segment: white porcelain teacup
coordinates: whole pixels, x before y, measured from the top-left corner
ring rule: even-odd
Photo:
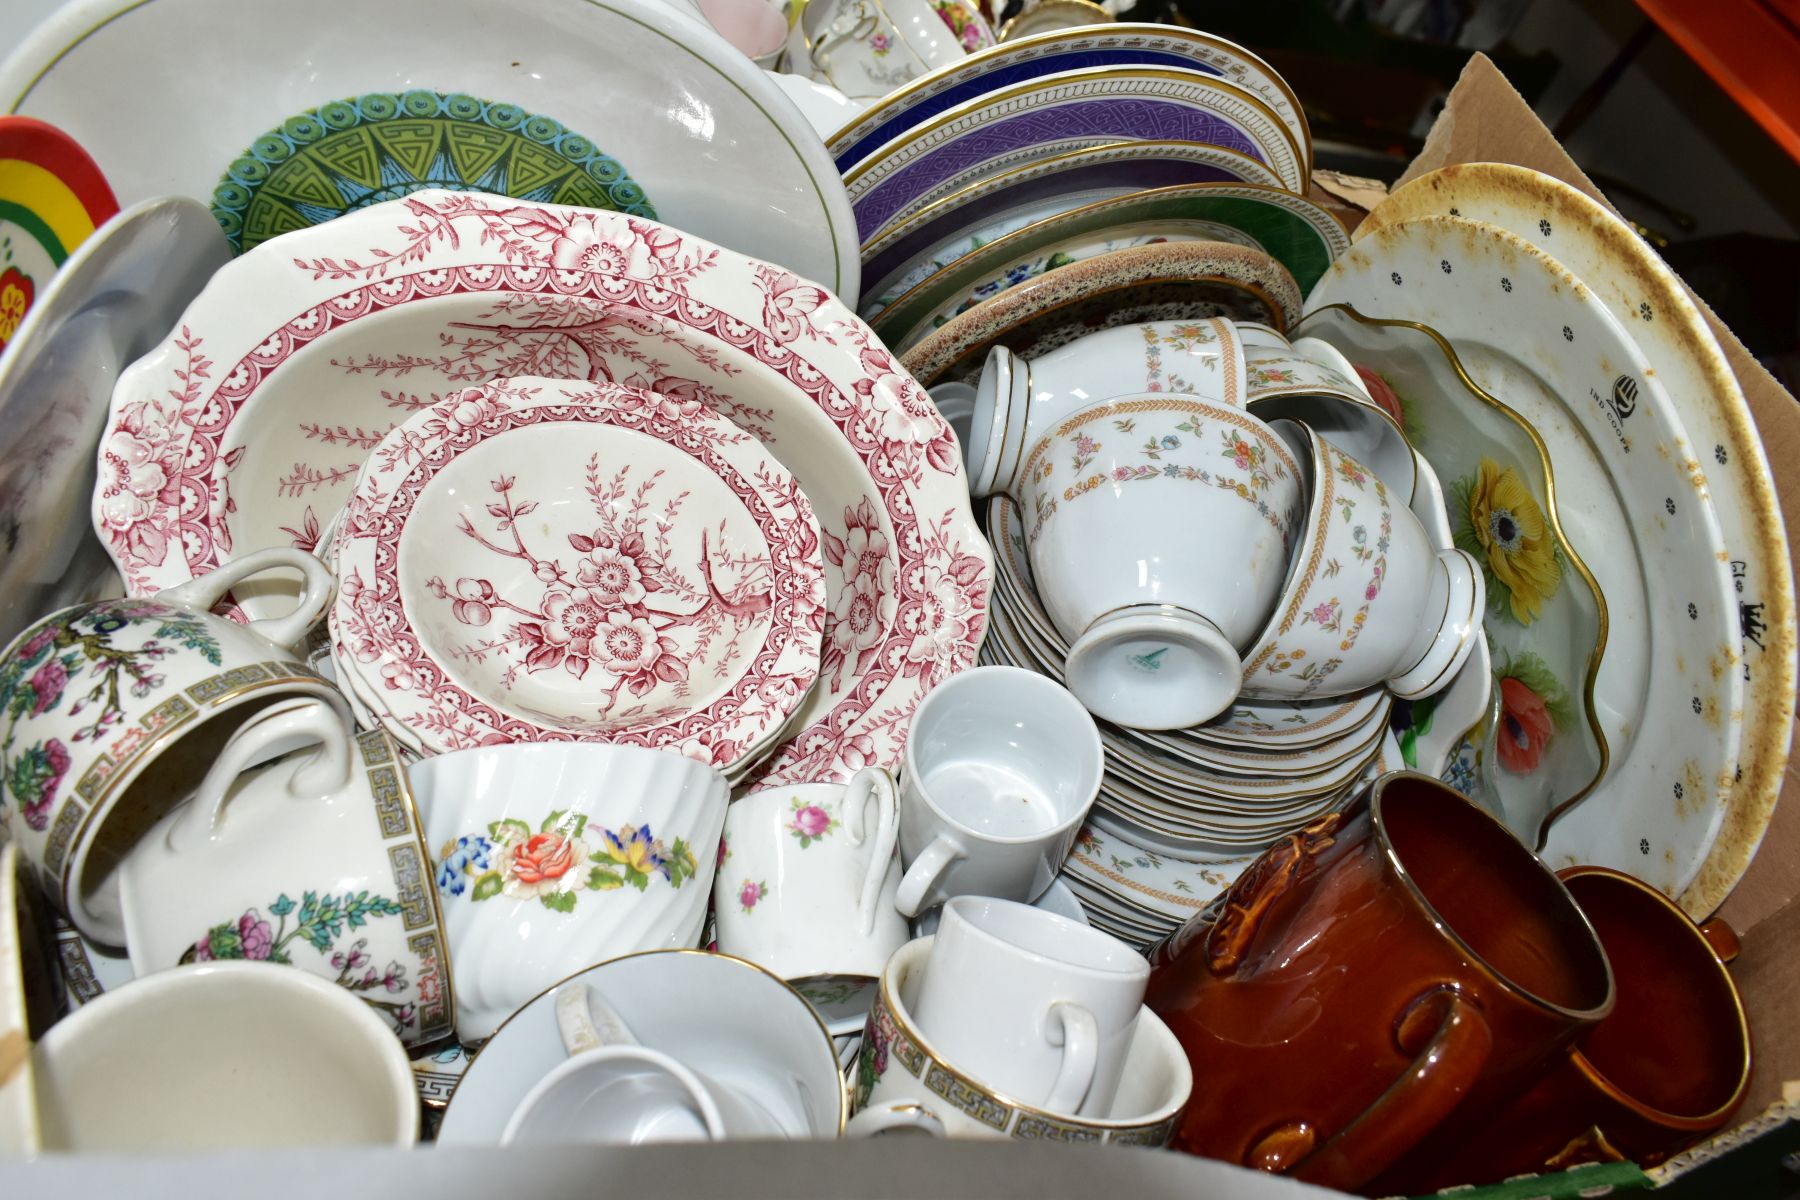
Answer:
[[[881,97],[913,79],[956,62],[972,52],[995,44],[994,36],[976,5],[968,0],[813,0],[802,13],[799,23],[807,43],[805,54],[813,78],[830,84],[851,98]]]
[[[139,1153],[367,1144],[409,1146],[418,1138],[419,1103],[408,1058],[386,1022],[348,992],[313,975],[261,962],[212,962],[160,972],[99,996],[50,1028],[32,1051],[44,1148],[53,1151]]]
[[[1063,1115],[1104,1116],[1111,1112],[1150,974],[1148,962],[1131,947],[1105,933],[1020,903],[966,895],[947,901],[912,1007],[913,1017],[932,1046],[965,1071],[1022,1102]]]
[[[571,1056],[540,1079],[517,1105],[500,1136],[500,1144],[641,1143],[783,1136],[779,1123],[747,1096],[684,1063],[678,1055],[642,1045],[605,998],[584,984],[571,982],[557,991],[556,1015],[565,1050]]]
[[[1316,431],[1307,430],[1314,487],[1305,523],[1273,615],[1243,658],[1243,693],[1250,696],[1287,699],[1349,695],[1383,683],[1398,696],[1412,700],[1433,694],[1451,681],[1481,634],[1486,585],[1474,560],[1461,549],[1438,550],[1402,495],[1395,494],[1381,477]]]
[[[413,791],[436,855],[435,879],[448,933],[458,1036],[466,1043],[480,1042],[519,1006],[572,972],[595,962],[645,949],[694,947],[698,943],[711,891],[728,794],[725,778],[711,768],[673,752],[590,743],[533,743],[489,746],[430,757],[409,768]]]
[[[906,868],[894,903],[908,917],[952,896],[971,894],[1029,901],[1042,894],[1054,880],[1099,789],[1103,757],[1097,727],[1075,698],[1047,677],[1015,667],[983,665],[951,677],[927,694],[913,715],[903,756],[900,813],[900,848]]]
[[[1240,690],[1240,650],[1250,645],[1273,611],[1305,510],[1307,485],[1304,429],[1287,421],[1271,426],[1238,409],[1187,395],[1148,392],[1124,395],[1079,410],[1056,423],[1029,451],[1018,479],[1025,537],[1040,596],[1052,621],[1070,645],[1064,669],[1068,687],[1094,715],[1133,729],[1173,729],[1197,725],[1225,710]]]
[[[796,989],[763,968],[732,956],[691,950],[664,950],[628,954],[599,963],[539,994],[506,1020],[471,1061],[447,1107],[438,1135],[438,1146],[495,1145],[533,1088],[577,1053],[635,1042],[681,1063],[713,1098],[727,1135],[733,1135],[734,1117],[717,1103],[725,1090],[743,1099],[761,1131],[736,1136],[815,1138],[838,1136],[847,1114],[843,1078],[832,1036]],[[663,1100],[652,1114],[653,1133],[696,1138],[711,1136],[684,1089],[665,1080],[654,1087]],[[616,1070],[609,1067],[596,1080],[611,1087]],[[628,1135],[634,1125],[602,1127]],[[646,1070],[653,1078],[662,1073],[653,1062]],[[591,1038],[579,1026],[595,1025]]]
[[[1156,1013],[1141,1009],[1127,1049],[1119,1089],[1109,1111],[1101,1116],[1069,1116],[1026,1104],[983,1079],[938,1047],[921,1029],[914,1011],[934,939],[922,938],[896,952],[883,976],[880,992],[869,1017],[853,1079],[856,1114],[846,1129],[846,1136],[863,1137],[898,1130],[941,1137],[1103,1142],[1154,1147],[1167,1146],[1187,1105],[1193,1085],[1192,1069],[1178,1041]]]
[[[822,976],[877,978],[891,953],[907,940],[906,920],[893,907],[901,875],[895,853],[898,831],[897,797],[893,780],[879,767],[858,771],[847,784],[813,783],[767,789],[736,800],[727,811],[714,892],[718,949],[759,964],[790,982]]]
[[[382,732],[352,735],[339,711],[320,699],[287,700],[255,714],[234,734],[193,796],[138,842],[119,869],[129,959],[140,977],[187,962],[244,959],[293,964],[346,988],[411,1042],[429,1042],[453,1031],[449,967],[431,859],[395,744]]]
[[[971,494],[978,497],[1004,492],[1018,496],[1018,472],[1028,451],[1062,418],[1087,405],[1132,392],[1179,392],[1235,408],[1245,404],[1245,354],[1235,323],[1222,317],[1196,320],[1142,323],[1091,333],[1029,362],[1000,345],[990,350],[974,390],[970,433],[963,441]]]
[[[1330,362],[1322,362],[1297,346],[1288,349],[1254,348],[1246,351],[1247,411],[1268,423],[1281,419],[1303,422],[1372,469],[1403,501],[1409,503],[1417,481],[1411,445],[1397,421],[1369,398],[1353,371],[1348,377]],[[1301,339],[1310,352],[1321,346],[1341,359],[1335,350],[1313,339]]]

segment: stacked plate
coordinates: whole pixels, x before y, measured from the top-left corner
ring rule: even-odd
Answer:
[[[1444,479],[1455,540],[1485,566],[1490,607],[1486,624],[1500,705],[1451,762],[1452,778],[1485,798],[1556,866],[1586,862],[1621,869],[1657,885],[1698,917],[1712,910],[1742,874],[1768,825],[1787,759],[1794,704],[1794,641],[1767,633],[1792,627],[1793,589],[1783,524],[1754,421],[1708,324],[1661,261],[1621,220],[1579,191],[1538,172],[1496,164],[1468,164],[1431,173],[1394,192],[1358,231],[1358,253],[1341,258],[1314,289],[1304,332],[1337,347],[1402,419],[1413,443]]]
[[[1291,89],[1268,64],[1241,47],[1197,31],[1156,25],[1114,24],[1053,31],[992,46],[900,88],[840,130],[827,142],[849,192],[861,244],[864,317],[926,385],[969,375],[995,343],[1026,354],[1046,352],[1083,331],[1151,319],[1225,315],[1287,328],[1298,316],[1301,298],[1349,242],[1338,219],[1305,197],[1311,162],[1311,136]]]
[[[1167,732],[1128,730],[1100,722],[1106,766],[1093,824],[1140,847],[1199,862],[1233,858],[1260,850],[1344,801],[1379,763],[1387,742],[1391,698],[1385,690],[1374,689],[1346,697],[1298,702],[1240,700],[1231,710],[1203,726]],[[986,516],[989,536],[997,554],[990,635],[982,651],[987,661],[1024,667],[1060,680],[1068,645],[1056,631],[1037,595],[1012,499],[1002,496],[989,500]],[[1396,748],[1389,761],[1396,767],[1402,762]]]
[[[108,548],[134,594],[172,586],[269,544],[315,549],[335,521],[340,588],[332,614],[334,668],[364,720],[423,754],[502,740],[606,740],[680,749],[746,784],[844,779],[865,765],[897,766],[911,708],[939,680],[971,663],[985,626],[991,565],[950,428],[867,328],[828,292],[787,272],[636,216],[426,189],[251,248],[216,274],[164,343],[120,378],[104,440],[110,470],[94,503]],[[288,610],[296,590],[279,582],[232,596],[238,613],[254,618]]]

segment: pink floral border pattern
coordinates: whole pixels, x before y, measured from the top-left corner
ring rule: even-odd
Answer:
[[[722,458],[688,423],[661,419],[662,398],[621,384],[566,391],[567,402],[498,410],[472,426],[455,427],[417,449],[422,461],[397,483],[383,507],[369,506],[360,486],[341,533],[340,562],[354,565],[342,578],[333,617],[360,662],[379,662],[384,689],[408,695],[429,714],[427,722],[445,748],[462,748],[497,738],[508,741],[582,740],[675,749],[725,770],[791,714],[817,678],[825,593],[816,520],[797,487],[776,506],[763,489]],[[732,491],[751,514],[770,550],[772,610],[764,641],[732,688],[704,709],[638,727],[586,733],[554,729],[508,715],[460,686],[420,641],[406,612],[397,571],[399,543],[413,507],[440,469],[484,441],[525,427],[559,423],[598,423],[648,434],[693,456]],[[398,714],[423,738],[416,714]],[[368,579],[360,572],[364,563],[373,566]]]
[[[103,443],[94,520],[134,594],[153,591],[214,567],[233,552],[226,527],[230,463],[219,452],[234,416],[269,376],[301,349],[335,328],[412,301],[466,293],[585,296],[648,315],[664,316],[749,353],[811,397],[861,457],[880,488],[894,532],[896,605],[884,635],[868,648],[865,671],[833,693],[836,703],[780,749],[756,774],[766,784],[842,779],[863,765],[897,763],[907,718],[923,691],[972,663],[985,628],[992,559],[967,507],[955,438],[926,395],[861,321],[823,290],[779,269],[755,264],[653,223],[616,214],[523,204],[488,196],[425,191],[274,242],[281,253],[343,240],[345,230],[381,224],[391,244],[369,246],[355,258],[290,259],[296,293],[318,292],[318,283],[347,283],[269,332],[219,375],[188,319],[168,342],[183,360],[168,365],[155,394],[121,395]],[[692,294],[695,278],[736,285],[751,307],[729,312]],[[819,363],[834,356],[855,361],[853,376],[837,383]],[[227,270],[268,269],[275,259],[248,254]],[[181,562],[163,566],[178,541]],[[208,312],[205,293],[189,313]]]

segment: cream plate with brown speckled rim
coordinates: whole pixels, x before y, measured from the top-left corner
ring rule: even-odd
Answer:
[[[1284,330],[1291,320],[1278,301],[1237,281],[1212,275],[1212,242],[1172,242],[1126,248],[1050,270],[1036,280],[1008,290],[953,318],[899,356],[907,371],[927,387],[951,380],[975,381],[989,348],[1001,344],[1030,360],[1089,333],[1122,325],[1217,316],[1259,322]]]
[[[1737,651],[1737,616],[1722,538],[1702,480],[1688,470],[1692,448],[1659,380],[1619,322],[1564,265],[1502,228],[1455,217],[1432,217],[1388,227],[1363,239],[1329,271],[1310,299],[1315,306],[1349,304],[1362,314],[1424,323],[1448,340],[1470,380],[1524,418],[1551,449],[1559,519],[1599,585],[1607,610],[1606,642],[1592,694],[1610,754],[1606,775],[1580,803],[1566,802],[1537,841],[1552,866],[1593,863],[1631,872],[1674,897],[1693,880],[1718,834],[1737,759],[1744,693]],[[1548,544],[1531,549],[1502,489],[1477,477],[1465,519],[1499,587],[1500,617],[1517,620],[1518,600],[1547,593]],[[1537,686],[1512,671],[1496,732],[1527,748],[1556,735]],[[1313,329],[1306,330],[1350,353],[1336,327]],[[1513,756],[1515,770],[1535,765],[1536,755]],[[1509,824],[1530,826],[1530,814],[1510,813]],[[1510,674],[1503,656],[1495,655],[1497,674]]]
[[[1688,469],[1703,475],[1728,550],[1740,619],[1742,664],[1746,690],[1739,770],[1720,833],[1698,874],[1679,900],[1696,917],[1714,910],[1745,871],[1773,815],[1788,758],[1795,702],[1795,611],[1791,563],[1781,510],[1762,443],[1744,395],[1707,323],[1670,269],[1630,227],[1589,196],[1554,177],[1511,164],[1469,163],[1430,172],[1394,192],[1360,227],[1358,237],[1400,222],[1431,215],[1459,215],[1500,226],[1556,257],[1578,275],[1623,323],[1667,390],[1676,413],[1694,439],[1697,459]]]

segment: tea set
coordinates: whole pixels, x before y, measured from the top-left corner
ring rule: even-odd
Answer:
[[[1634,814],[1619,785],[1775,753],[1740,710],[1759,680],[1695,684],[1694,713],[1735,703],[1728,737],[1671,731],[1660,749],[1597,714],[1667,667],[1601,663],[1608,612],[1628,647],[1664,646],[1672,584],[1649,572],[1634,593],[1617,553],[1590,572],[1576,546],[1641,521],[1600,504],[1589,520],[1529,494],[1555,465],[1596,496],[1612,468],[1570,454],[1549,406],[1587,364],[1576,352],[1532,368],[1441,274],[1505,267],[1508,293],[1536,288],[1553,247],[1516,244],[1529,182],[1447,178],[1468,218],[1407,187],[1358,244],[1308,190],[1312,137],[1291,87],[1255,54],[1198,30],[1123,23],[1087,0],[1040,0],[1010,18],[970,0],[531,0],[477,57],[473,14],[433,10],[480,68],[388,94],[357,47],[333,55],[311,111],[247,78],[243,114],[212,112],[175,153],[148,162],[142,128],[194,103],[180,81],[124,120],[103,121],[83,91],[132,76],[131,41],[211,22],[227,44],[269,29],[210,0],[76,0],[0,64],[20,111],[62,125],[126,206],[68,260],[0,359],[0,412],[83,336],[123,357],[83,402],[93,532],[116,572],[110,587],[8,590],[0,684],[0,1155],[348,1145],[494,1147],[926,1136],[1165,1147],[1353,1192],[1415,1192],[1614,1158],[1654,1163],[1725,1125],[1749,1088],[1751,1033],[1729,971],[1736,937],[1681,896],[1703,861],[1748,855],[1682,817],[1655,832],[1693,872],[1665,878],[1596,846],[1589,811]],[[1653,338],[1634,388],[1651,436],[1674,436],[1683,413],[1652,375],[1700,351]],[[143,224],[173,211],[168,273],[140,305],[98,303],[143,258]],[[1753,521],[1671,489],[1666,517],[1720,553]],[[1613,289],[1558,302],[1568,342],[1620,344]],[[1687,620],[1710,632],[1721,610],[1718,562],[1693,575]],[[1593,232],[1572,239],[1586,274],[1620,269]],[[1673,1019],[1687,1034],[1650,1069],[1642,1044]],[[384,186],[362,187],[343,148],[360,138]],[[1579,702],[1554,678],[1579,665],[1602,687]],[[532,63],[529,83],[492,71],[493,50]],[[338,205],[302,178],[335,162]],[[597,52],[626,74],[595,86]],[[442,153],[409,150],[405,121]]]

